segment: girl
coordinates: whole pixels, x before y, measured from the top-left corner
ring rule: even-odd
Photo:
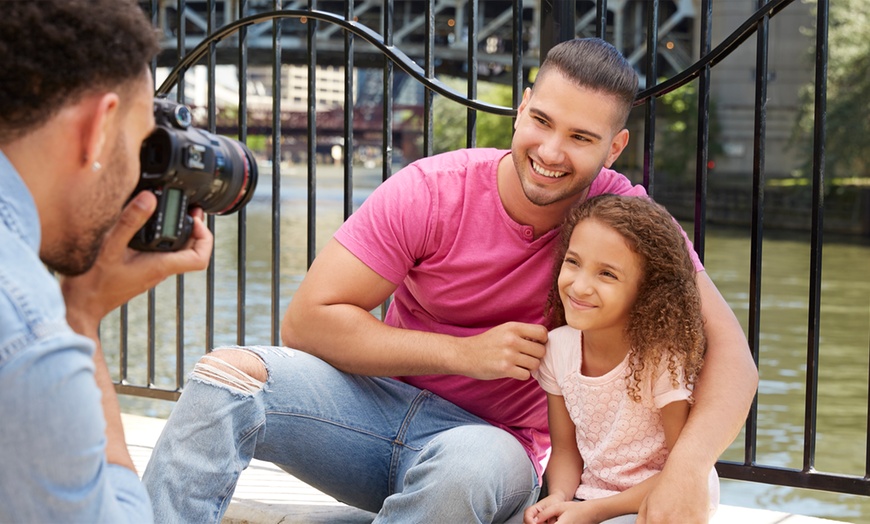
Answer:
[[[564,223],[554,281],[546,307],[551,327],[547,351],[535,376],[548,395],[552,451],[546,474],[549,495],[525,511],[525,524],[550,522],[569,523],[633,522],[646,493],[652,488],[687,418],[695,382],[702,365],[705,348],[699,293],[695,281],[695,268],[682,231],[664,207],[644,198],[600,195],[571,210]],[[718,480],[714,469],[710,476],[711,512],[718,504]]]

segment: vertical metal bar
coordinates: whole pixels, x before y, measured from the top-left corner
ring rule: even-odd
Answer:
[[[434,56],[434,29],[435,21],[433,1],[426,2],[425,15],[426,19],[424,33],[424,66],[426,77],[431,79],[435,77],[434,67],[435,63]],[[423,98],[423,157],[431,156],[434,152],[434,146],[433,142],[434,130],[433,114],[434,94],[430,89],[424,87]]]
[[[386,180],[391,176],[392,170],[393,142],[392,135],[393,109],[392,105],[393,99],[392,93],[394,72],[392,62],[384,56],[383,77],[383,133],[382,156],[383,160],[382,171],[382,179]],[[385,45],[393,46],[393,28],[394,0],[385,0],[382,7],[383,25],[383,37]]]
[[[763,211],[765,179],[767,95],[769,29],[769,17],[765,16],[759,21],[756,34],[757,38],[756,66],[755,107],[753,155],[753,191],[752,204],[749,305],[749,318],[748,323],[749,343],[757,367],[760,355],[761,280],[762,272],[763,229]],[[745,464],[753,464],[756,458],[757,442],[757,402],[758,398],[756,394],[746,425],[745,438]],[[767,0],[759,0],[758,7],[763,7]]]
[[[804,440],[804,456],[803,471],[810,471],[814,466],[816,435],[819,341],[823,238],[825,154],[828,38],[828,24],[829,4],[828,0],[819,0],[817,6],[817,32],[815,56],[815,74],[813,154],[813,190],[809,304],[808,323],[806,392]]]
[[[272,26],[273,69],[272,88],[272,214],[272,230],[271,263],[272,268],[271,283],[271,340],[273,345],[279,345],[280,341],[280,248],[280,193],[281,129],[281,116],[282,34],[281,19],[273,19]],[[272,8],[277,11],[281,9],[282,0],[272,0]]]
[[[148,332],[146,350],[146,385],[151,388],[155,383],[155,359],[156,337],[155,333],[156,327],[155,289],[153,287],[148,294],[148,309],[147,313],[148,323]]]
[[[392,105],[393,99],[392,93],[393,79],[393,63],[384,56],[383,77],[383,91],[382,104],[383,108],[382,139],[382,180],[386,180],[392,175],[392,150],[393,146],[392,133],[393,109]],[[383,41],[387,46],[393,46],[393,26],[394,0],[385,0],[382,7]],[[385,319],[390,302],[390,296],[380,307],[380,318]]]
[[[596,36],[602,39],[606,39],[607,35],[607,0],[598,0],[596,3]]]
[[[353,162],[354,140],[353,134],[354,112],[354,36],[350,31],[344,31],[344,40],[345,59],[344,68],[344,125],[343,129],[344,145],[343,151],[344,187],[344,199],[343,203],[345,220],[353,213]],[[349,22],[353,22],[354,14],[354,1],[348,1],[345,5],[345,19]]]
[[[238,233],[237,248],[238,263],[237,292],[237,328],[236,343],[244,346],[246,335],[246,321],[245,314],[246,298],[247,256],[246,252],[247,238],[247,220],[246,205],[238,211],[237,224]],[[247,119],[247,70],[248,58],[247,35],[247,25],[239,28],[238,37],[238,80],[239,92],[238,137],[241,142],[247,143],[248,132]],[[238,18],[244,18],[247,13],[247,0],[238,0]]]
[[[867,411],[865,446],[865,478],[870,478],[870,408]],[[868,390],[867,405],[870,407],[870,390]],[[870,384],[870,367],[868,367],[868,384]],[[868,346],[868,352],[870,352],[870,346]]]
[[[126,383],[128,379],[128,350],[129,352],[128,337],[129,333],[128,326],[129,321],[128,312],[128,306],[125,302],[121,307],[119,314],[119,353],[119,383],[122,384]]]
[[[128,342],[129,332],[129,320],[128,303],[124,303],[120,308],[119,315],[119,384],[125,384],[128,380],[128,358],[129,346]],[[152,0],[150,6],[150,13],[151,23],[153,27],[158,27],[158,20],[159,8],[157,0]],[[150,67],[152,78],[152,82],[155,82],[155,74],[157,67],[156,55],[152,60]],[[152,84],[152,88],[157,87]]]
[[[698,115],[696,171],[696,194],[694,216],[694,232],[693,245],[702,263],[705,255],[706,223],[706,214],[709,150],[710,96],[710,88],[711,68],[707,64],[699,74],[698,97]],[[702,0],[700,30],[700,55],[705,56],[711,51],[712,31],[712,0]]]
[[[656,97],[650,97],[645,109],[644,142],[644,161],[643,184],[650,196],[654,196],[654,160],[656,101]],[[651,88],[656,85],[657,77],[657,35],[659,12],[659,0],[652,0],[647,3],[647,36],[646,49],[647,53],[646,68],[646,87]]]
[[[315,35],[317,20],[308,17],[306,25],[307,29],[307,43],[308,47],[307,64],[307,146],[308,152],[307,157],[307,267],[311,267],[316,253],[316,196],[317,178],[316,174],[317,156],[316,111],[317,107],[316,76],[317,50]],[[310,0],[309,9],[316,10],[318,6],[316,0]]]
[[[522,99],[525,79],[523,63],[523,30],[522,26],[523,14],[523,0],[515,0],[513,4],[512,43],[512,47],[511,51],[512,55],[512,107],[515,109],[519,107]]]
[[[177,61],[179,62],[186,56],[186,48],[185,44],[186,36],[186,25],[184,15],[186,8],[186,0],[177,0],[177,33],[176,48]],[[184,78],[187,71],[180,71],[179,80],[177,91],[177,101],[180,103],[185,103],[184,94]]]
[[[175,335],[176,389],[180,390],[184,382],[184,275],[180,274],[175,277],[176,285],[176,331]],[[184,20],[184,14],[186,7],[185,0],[178,0],[177,25],[177,45],[176,52],[179,63],[186,54],[185,42],[186,38],[186,26]],[[176,100],[181,103],[185,103],[185,79],[186,71],[180,73],[176,91]],[[152,301],[153,289],[149,294],[149,302]],[[211,350],[207,346],[206,351]]]
[[[205,343],[207,348],[214,347],[214,329],[215,277],[215,262],[214,249],[212,251],[206,273],[206,322]],[[216,42],[209,43],[207,58],[207,80],[208,130],[213,134],[216,130],[216,106],[215,83],[216,53]],[[214,32],[215,26],[216,5],[214,0],[207,0],[207,32],[209,36]],[[213,214],[207,214],[206,222],[209,229],[215,234],[215,218]]]
[[[175,349],[176,375],[176,389],[180,390],[183,386],[185,373],[184,358],[185,353],[184,336],[184,275],[182,274],[176,276],[176,345]],[[210,346],[207,346],[206,351],[210,351]]]
[[[466,4],[468,8],[467,36],[467,95],[468,99],[477,99],[478,63],[478,45],[477,41],[478,29],[478,16],[479,12],[477,0],[469,0]],[[467,114],[466,143],[468,148],[472,148],[476,146],[477,115],[477,111],[468,107]]]
[[[574,0],[542,0],[541,5],[540,38],[539,55],[542,63],[550,49],[558,43],[575,38],[575,11]]]

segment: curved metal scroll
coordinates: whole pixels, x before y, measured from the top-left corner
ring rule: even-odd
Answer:
[[[287,10],[266,12],[242,18],[221,28],[201,42],[175,66],[158,90],[158,94],[167,94],[184,72],[203,57],[212,43],[217,42],[246,26],[281,18],[308,18],[335,24],[375,46],[396,65],[430,89],[450,99],[473,109],[506,116],[515,116],[515,109],[470,99],[455,91],[437,79],[427,77],[422,68],[403,52],[395,47],[385,44],[380,35],[366,26],[353,21],[349,21],[330,13],[314,10]]]
[[[435,78],[428,77],[422,68],[401,50],[391,45],[386,45],[380,35],[365,25],[345,19],[331,13],[321,11],[288,9],[261,13],[242,18],[221,28],[201,42],[175,66],[157,91],[158,95],[168,93],[184,72],[204,56],[212,43],[216,43],[246,26],[281,18],[309,18],[335,24],[375,46],[396,65],[429,89],[469,108],[504,116],[516,116],[515,109],[470,99]],[[659,84],[639,92],[634,105],[643,105],[649,98],[659,97],[692,81],[708,66],[713,66],[728,56],[757,30],[758,23],[764,16],[773,16],[795,0],[773,0],[760,8],[718,46],[682,72]]]

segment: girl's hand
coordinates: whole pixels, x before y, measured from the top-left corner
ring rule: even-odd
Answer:
[[[524,524],[598,524],[611,517],[601,515],[599,504],[595,500],[585,501],[564,501],[560,499],[550,502],[547,497],[526,510]]]
[[[524,524],[552,524],[556,522],[568,522],[558,518],[573,502],[566,502],[564,497],[555,494],[547,496],[525,510],[524,517]]]

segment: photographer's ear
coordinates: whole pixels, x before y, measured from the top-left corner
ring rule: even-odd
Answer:
[[[101,170],[102,166],[100,159],[107,141],[107,134],[118,131],[114,123],[117,117],[120,98],[118,94],[110,92],[98,95],[88,104],[90,111],[89,116],[83,120],[81,132],[82,146],[84,150],[82,156],[82,167],[87,167],[95,172]]]

